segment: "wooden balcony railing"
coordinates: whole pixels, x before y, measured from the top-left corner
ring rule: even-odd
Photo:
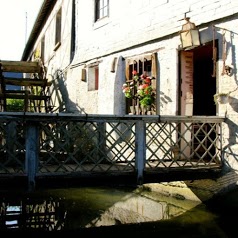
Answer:
[[[194,170],[222,168],[222,129],[221,125],[225,118],[213,117],[151,116],[125,116],[95,115],[58,114],[26,113],[2,113],[0,115],[0,175],[20,175],[27,176],[29,183],[34,185],[36,176],[52,176],[82,175],[101,174],[105,175],[110,174],[135,174],[138,182],[142,183],[144,174],[158,173],[165,171],[182,171],[186,169]]]

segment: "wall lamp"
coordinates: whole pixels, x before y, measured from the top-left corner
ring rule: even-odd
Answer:
[[[180,37],[182,45],[182,48],[185,50],[189,50],[194,48],[200,46],[200,42],[199,31],[194,23],[190,22],[190,18],[188,17],[185,18],[185,19],[187,22],[182,26],[182,30],[178,33],[180,33]]]

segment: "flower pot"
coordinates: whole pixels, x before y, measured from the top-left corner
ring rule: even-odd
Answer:
[[[151,105],[141,105],[142,113],[144,115],[150,114],[149,113],[151,110]]]

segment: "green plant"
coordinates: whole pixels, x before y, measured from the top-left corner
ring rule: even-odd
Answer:
[[[7,111],[24,111],[24,100],[22,99],[7,99],[6,104],[7,102]]]
[[[133,75],[132,80],[130,80],[130,82],[123,84],[122,90],[126,98],[138,99],[141,106],[150,106],[154,101],[155,96],[155,92],[152,87],[151,84],[151,77],[149,77],[145,71],[140,77],[138,73],[136,73],[138,72],[134,70],[132,73]]]
[[[139,101],[142,106],[148,106],[152,104],[153,102],[153,98],[150,96],[146,96],[144,97]]]
[[[124,94],[126,98],[132,98],[132,88],[129,88],[131,87],[126,84],[123,84],[123,88],[122,89]]]

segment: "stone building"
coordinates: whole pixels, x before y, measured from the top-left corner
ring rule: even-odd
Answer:
[[[223,141],[224,157],[230,166],[236,169],[238,148],[237,143],[238,119],[237,115],[238,109],[237,49],[238,39],[237,27],[238,23],[238,2],[229,0],[208,0],[204,1],[186,0],[86,0],[45,0],[39,12],[22,56],[22,60],[27,61],[41,60],[46,68],[47,78],[53,81],[51,99],[54,106],[53,112],[70,112],[84,114],[112,114],[116,115],[139,114],[202,116],[225,116],[226,120],[223,126]],[[149,77],[153,92],[153,107],[144,110],[139,103],[140,98],[136,97],[137,92],[133,90],[134,98],[126,98],[122,90],[124,84],[128,82],[127,86],[134,90],[133,74],[136,70],[139,75],[144,74]],[[197,28],[199,41],[194,38],[195,42],[189,42],[188,38],[183,45],[180,35],[189,37]],[[214,96],[220,93],[228,95],[228,103],[214,102]]]

